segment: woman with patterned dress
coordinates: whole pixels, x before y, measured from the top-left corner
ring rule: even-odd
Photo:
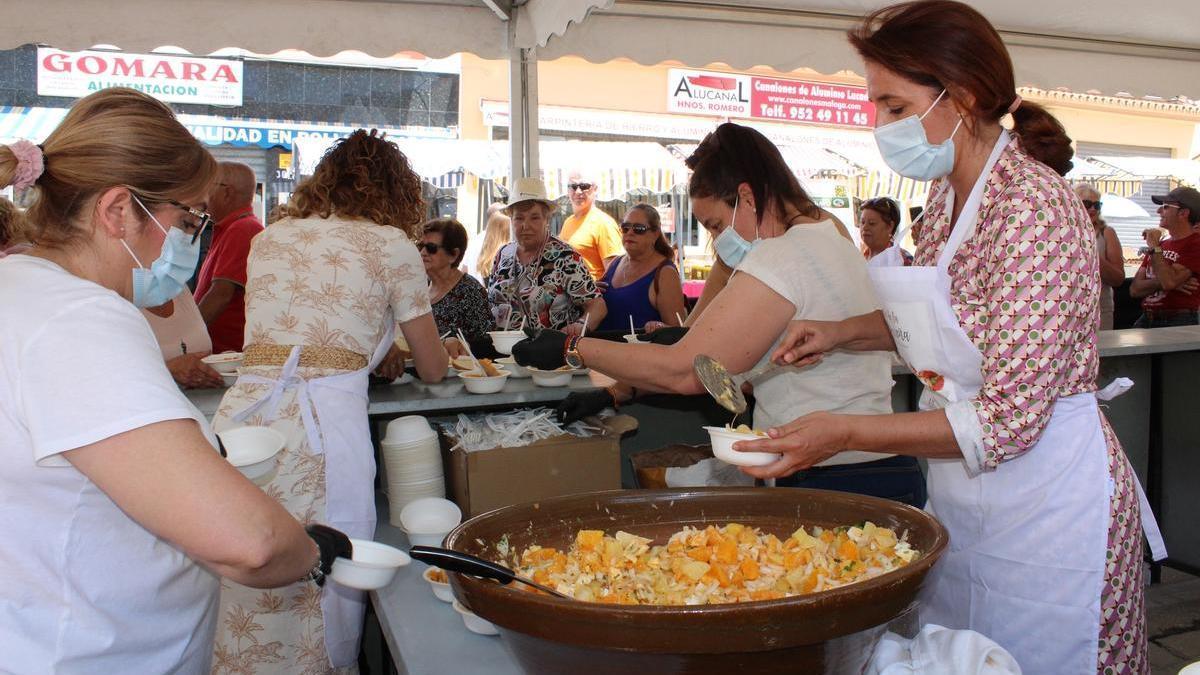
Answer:
[[[932,0],[887,7],[868,17],[849,37],[866,62],[868,93],[878,110],[877,142],[887,163],[903,176],[933,182],[913,266],[870,270],[883,310],[836,322],[794,322],[775,357],[782,362],[810,362],[833,349],[896,350],[925,385],[920,412],[874,416],[811,414],[770,431],[770,439],[738,444],[738,449],[784,451],[779,463],[747,472],[762,478],[789,473],[848,448],[882,448],[928,458],[928,507],[950,532],[950,547],[934,571],[921,604],[921,622],[979,631],[1010,651],[1026,674],[1148,673],[1141,561],[1140,488],[1118,441],[1098,407],[1096,327],[1100,283],[1093,230],[1086,212],[1060,174],[1070,165],[1071,147],[1062,127],[1047,111],[1016,96],[1011,63],[998,34],[980,13],[958,2]],[[999,124],[1008,112],[1015,121],[1011,133]]]
[[[237,383],[225,394],[212,425],[218,429],[247,424],[270,426],[283,434],[287,444],[277,456],[274,471],[259,484],[299,520],[328,522],[354,538],[373,539],[375,522],[373,449],[367,424],[367,374],[384,360],[398,361],[392,335],[397,324],[407,341],[419,376],[426,381],[440,381],[449,361],[431,316],[426,278],[414,241],[423,211],[419,179],[395,145],[361,129],[336,144],[321,161],[312,177],[298,187],[281,218],[254,239],[248,261],[244,362]],[[324,673],[356,665],[364,611],[364,594],[332,583],[321,589],[304,583],[266,592],[224,581],[213,667],[215,673]]]
[[[577,334],[584,330],[584,318],[588,319],[586,330],[595,330],[606,314],[605,303],[581,256],[565,243],[549,234],[549,217],[556,205],[546,198],[544,184],[537,178],[518,178],[506,209],[510,217],[515,241],[502,247],[497,255],[488,280],[488,299],[499,330],[541,327]]]

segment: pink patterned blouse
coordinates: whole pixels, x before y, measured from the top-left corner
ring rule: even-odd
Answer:
[[[982,452],[977,465],[987,471],[1023,453],[1035,444],[1049,420],[1057,397],[1095,390],[1098,362],[1096,331],[1100,283],[1094,233],[1086,212],[1066,181],[1047,166],[1029,157],[1014,140],[1003,150],[986,183],[975,233],[959,248],[950,264],[952,306],[967,335],[982,353],[983,387],[971,402],[982,432]],[[949,181],[941,178],[932,185],[915,257],[915,265],[934,266],[952,230]]]

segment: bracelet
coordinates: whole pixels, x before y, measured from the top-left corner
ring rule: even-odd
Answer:
[[[307,578],[318,585],[322,585],[326,576],[321,567],[321,561],[319,556],[318,559],[314,566],[308,573]]]

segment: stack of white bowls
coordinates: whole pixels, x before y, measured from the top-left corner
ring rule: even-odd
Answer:
[[[437,434],[423,416],[407,416],[395,419],[389,423],[381,443],[381,454],[384,465],[391,524],[400,526],[400,512],[407,504],[421,498],[446,496],[441,454]]]

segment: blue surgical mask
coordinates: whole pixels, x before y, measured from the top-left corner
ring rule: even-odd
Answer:
[[[734,224],[740,199],[740,195],[736,200],[729,225],[718,235],[714,242],[715,250],[718,256],[731,268],[736,268],[751,249],[758,243],[759,238],[752,242],[746,241],[736,230]]]
[[[955,153],[953,138],[963,121],[961,116],[950,137],[939,145],[929,143],[922,121],[947,93],[944,88],[930,107],[920,117],[915,114],[875,129],[874,136],[883,159],[891,169],[902,176],[916,180],[927,181],[948,175],[953,168]]]
[[[121,242],[138,266],[132,270],[133,280],[133,304],[139,308],[156,307],[167,303],[184,290],[197,265],[200,249],[199,238],[189,235],[179,228],[165,228],[135,195],[134,199],[166,235],[159,256],[147,270],[123,238]]]

